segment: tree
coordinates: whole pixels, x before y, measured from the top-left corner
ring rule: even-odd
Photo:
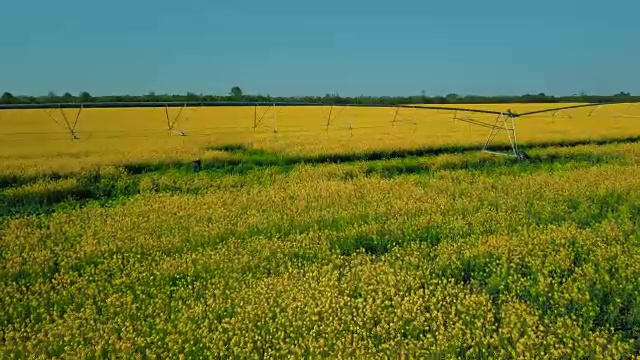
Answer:
[[[147,102],[151,102],[158,101],[158,98],[155,92],[152,91],[147,94],[143,96],[142,96],[141,100]]]
[[[440,104],[444,104],[448,102],[446,98],[442,96],[435,96],[433,99],[433,103]]]
[[[236,86],[235,86],[231,88],[230,95],[231,96],[236,99],[241,99],[243,95],[243,92],[240,87]]]
[[[85,91],[84,91],[80,93],[78,97],[81,103],[91,102],[92,101],[92,97],[89,92]]]
[[[58,97],[55,92],[51,91],[49,91],[47,95],[47,101],[51,102],[55,102],[56,101]]]
[[[187,92],[185,97],[186,99],[186,101],[197,101],[201,100],[201,96],[198,95],[192,92]]]
[[[456,103],[460,97],[458,94],[454,93],[448,93],[445,98],[448,103]]]
[[[65,102],[70,102],[74,101],[74,96],[68,92],[65,92],[62,97],[62,100]]]
[[[1,100],[0,102],[6,104],[10,104],[14,102],[15,101],[15,97],[9,92],[4,92],[1,98]]]

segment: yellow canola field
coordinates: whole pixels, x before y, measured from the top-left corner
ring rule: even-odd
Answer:
[[[489,129],[464,122],[453,118],[471,119],[491,123],[495,121],[495,115],[443,110],[317,106],[313,107],[249,107],[168,108],[169,122],[164,108],[84,109],[76,121],[77,109],[66,109],[63,116],[60,110],[0,110],[0,164],[3,172],[28,171],[74,171],[98,165],[157,160],[206,158],[219,155],[206,148],[228,144],[243,144],[251,147],[296,154],[335,153],[347,153],[371,150],[482,144],[487,137]],[[519,118],[516,122],[518,140],[522,143],[625,137],[640,135],[640,106],[620,104],[591,108],[574,109]],[[574,104],[483,104],[465,105],[457,104],[448,106],[520,113]],[[496,136],[496,142],[507,142],[506,132]],[[73,141],[70,130],[74,124],[77,139]]]

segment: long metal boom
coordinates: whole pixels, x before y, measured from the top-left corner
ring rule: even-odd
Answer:
[[[381,108],[399,108],[427,110],[462,111],[476,113],[494,114],[497,115],[504,112],[488,110],[454,107],[423,105],[372,104],[355,104],[351,103],[339,104],[330,104],[306,102],[260,102],[226,101],[212,101],[184,102],[175,101],[171,102],[101,102],[79,103],[58,103],[36,104],[0,104],[0,109],[71,109],[82,108],[86,109],[97,108],[143,108],[190,107],[246,107],[263,106],[296,107],[331,106],[338,107],[358,107]]]
[[[382,108],[399,108],[425,110],[458,111],[498,115],[502,114],[512,117],[518,117],[570,109],[620,104],[636,104],[639,102],[605,102],[584,104],[565,106],[527,112],[517,113],[508,111],[500,111],[480,109],[461,107],[430,105],[376,104],[365,104],[343,103],[330,104],[310,102],[267,102],[233,101],[172,101],[168,102],[99,102],[77,103],[55,103],[33,104],[0,104],[0,110],[5,109],[11,109],[15,110],[22,109],[77,109],[82,108],[86,109],[95,108],[136,108],[181,107],[242,107],[265,106],[292,107],[335,106],[333,107],[359,107]]]
[[[551,112],[561,111],[562,110],[582,108],[591,107],[595,107],[607,105],[632,104],[639,103],[637,102],[601,102],[599,103],[594,103],[574,105],[553,108],[540,110],[521,113],[515,113],[513,117],[519,117]]]

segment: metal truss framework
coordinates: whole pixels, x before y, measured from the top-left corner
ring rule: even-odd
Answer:
[[[165,105],[165,112],[167,123],[167,129],[170,133],[173,132],[180,136],[185,136],[187,135],[183,131],[179,131],[175,130],[176,126],[181,115],[186,106],[186,104],[184,104],[180,109],[177,115],[172,120],[169,114],[169,107]]]
[[[637,102],[623,102],[595,103],[567,106],[521,113],[514,113],[510,109],[504,112],[488,110],[457,107],[422,105],[366,104],[332,104],[289,102],[165,102],[145,102],[141,103],[76,103],[54,104],[18,104],[0,105],[0,110],[43,109],[53,121],[68,130],[72,140],[79,140],[76,128],[83,109],[98,108],[155,108],[164,107],[168,133],[175,133],[180,136],[186,136],[185,132],[176,129],[184,110],[189,107],[254,107],[253,132],[262,124],[267,114],[271,111],[274,119],[273,128],[274,133],[278,133],[277,120],[278,113],[285,107],[330,107],[325,126],[327,134],[331,125],[340,114],[348,107],[391,108],[395,109],[393,115],[392,126],[395,127],[401,109],[411,109],[415,111],[430,110],[453,111],[454,126],[456,120],[489,129],[489,134],[481,150],[489,153],[513,157],[519,160],[526,158],[525,154],[519,150],[516,131],[516,118],[547,113],[551,113],[552,120],[561,116],[556,115],[564,110],[582,108],[593,107],[588,116],[592,115],[606,105],[621,104],[629,104],[628,110],[637,105]],[[506,133],[509,143],[509,151],[492,150],[492,145],[498,134],[503,131]],[[467,117],[459,117],[458,112],[482,114],[491,114],[496,116],[495,121],[491,123]],[[79,109],[72,123],[65,113],[63,109]],[[62,122],[52,115],[52,110],[58,109],[63,119]],[[168,110],[173,107],[179,108],[177,115],[171,117]],[[259,109],[265,106],[266,110],[258,117]],[[353,137],[353,125],[350,121],[349,128]],[[334,112],[336,107],[341,107],[340,111]],[[617,115],[619,116],[636,117],[628,115]],[[573,118],[568,115],[561,117]]]
[[[518,149],[515,124],[514,118],[510,112],[509,113],[498,115],[483,147],[483,151],[500,155],[512,156],[520,159],[524,156]],[[496,136],[501,130],[505,130],[508,138],[512,153],[493,151],[489,150],[489,145],[492,143]]]
[[[64,122],[60,122],[57,118],[52,115],[51,111],[52,109],[46,109],[45,111],[48,116],[57,124],[65,128],[70,133],[72,140],[77,140],[79,139],[76,132],[76,127],[79,119],[83,109],[82,103],[76,115],[73,123],[70,122],[64,111],[62,107],[57,107],[62,117],[63,121]]]

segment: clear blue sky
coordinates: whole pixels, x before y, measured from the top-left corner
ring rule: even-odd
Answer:
[[[295,0],[208,0],[138,0],[97,2],[74,0],[34,0],[30,1],[5,1],[0,8],[0,90],[20,94],[41,95],[49,91],[77,93],[85,89],[95,95],[187,92],[225,94],[236,84],[248,93],[278,95],[323,95],[332,91],[344,95],[398,95],[419,94],[424,89],[428,95],[449,93],[490,95],[546,92],[550,94],[563,95],[581,92],[607,94],[623,91],[640,94],[640,0],[553,0],[521,1],[514,0],[400,1],[325,0],[318,2]]]

